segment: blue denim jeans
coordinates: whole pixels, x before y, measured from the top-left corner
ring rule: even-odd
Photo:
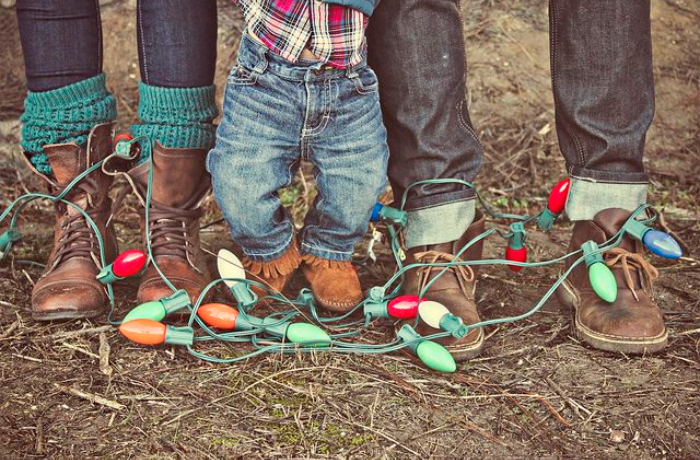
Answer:
[[[650,26],[650,0],[550,0],[551,71],[559,145],[573,179],[567,213],[572,220],[589,219],[599,210],[609,207],[634,208],[646,199],[647,178],[642,161],[646,133],[654,113],[654,90]],[[474,182],[481,167],[482,151],[470,118],[466,100],[466,60],[459,0],[382,0],[372,17],[368,31],[369,61],[379,74],[383,109],[392,154],[388,173],[396,197],[400,197],[411,183],[432,178],[455,178]],[[409,212],[406,242],[409,247],[446,242],[459,238],[472,221],[475,203],[473,190],[461,186],[443,184],[410,188],[406,208]]]
[[[18,0],[16,8],[25,64],[28,88],[33,92],[48,91],[79,82],[102,73],[103,50],[100,6],[98,0]],[[185,88],[208,86],[213,83],[216,58],[217,22],[216,0],[139,0],[137,8],[138,42],[140,68],[142,81],[152,86]]]
[[[231,229],[234,240],[251,260],[266,262],[281,256],[292,241],[295,231],[291,217],[281,204],[277,191],[290,184],[302,159],[313,163],[318,194],[306,217],[300,239],[300,252],[335,261],[350,260],[354,246],[366,232],[373,205],[385,187],[388,150],[380,106],[376,74],[364,62],[347,70],[329,69],[317,62],[305,61],[293,64],[272,53],[263,45],[244,35],[235,66],[229,75],[224,97],[223,118],[217,132],[216,146],[208,153],[207,167],[212,177],[214,195]]]

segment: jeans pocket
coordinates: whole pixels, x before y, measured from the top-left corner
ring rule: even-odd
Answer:
[[[229,75],[227,82],[233,85],[255,85],[257,82],[258,74],[238,63],[232,70]]]
[[[378,79],[376,74],[370,67],[365,67],[358,70],[357,75],[351,78],[356,90],[360,94],[370,94],[378,91],[379,87]]]

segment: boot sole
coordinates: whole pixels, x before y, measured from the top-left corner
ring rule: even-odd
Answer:
[[[557,290],[557,296],[560,303],[565,306],[570,308],[576,337],[592,347],[600,350],[626,354],[648,354],[657,352],[662,350],[667,346],[668,340],[668,334],[667,330],[658,336],[645,338],[631,338],[602,334],[591,329],[586,326],[580,321],[578,309],[580,302],[579,298],[569,280],[565,280]]]
[[[483,349],[485,342],[485,335],[483,329],[479,329],[479,334],[476,341],[468,345],[450,346],[445,347],[453,356],[456,362],[462,362],[476,357],[480,355]]]
[[[38,312],[32,312],[32,319],[35,321],[54,321],[82,319],[92,319],[104,314],[105,310],[101,308],[97,310],[81,311],[59,311],[42,313]]]

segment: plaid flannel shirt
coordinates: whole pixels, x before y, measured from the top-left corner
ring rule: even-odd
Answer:
[[[241,6],[247,26],[246,30],[260,40],[272,51],[293,63],[297,63],[305,47],[323,62],[333,67],[343,69],[357,64],[362,61],[365,44],[365,31],[369,18],[360,11],[346,6],[327,3],[317,0],[233,0]]]

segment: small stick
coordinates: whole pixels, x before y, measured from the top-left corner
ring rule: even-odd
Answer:
[[[112,367],[109,365],[109,361],[110,353],[111,349],[109,344],[105,333],[101,332],[99,335],[100,342],[99,349],[99,363],[100,371],[105,375],[109,377],[112,375],[113,371]]]
[[[19,327],[19,320],[15,320],[1,335],[0,333],[0,339],[4,338],[10,335],[13,331]]]
[[[121,410],[127,407],[115,401],[107,399],[101,396],[84,392],[77,389],[64,386],[54,382],[54,386],[59,390],[63,392],[71,394],[80,398],[85,399],[89,401],[94,404],[98,404],[117,410]]]
[[[43,422],[41,418],[38,418],[36,425],[36,432],[35,449],[36,453],[40,454],[44,454],[44,441],[43,426]]]
[[[105,332],[113,329],[113,326],[108,325],[92,328],[88,328],[75,331],[63,332],[59,333],[46,337],[37,339],[40,341],[47,341],[70,338],[82,335],[90,334],[95,333]]]

